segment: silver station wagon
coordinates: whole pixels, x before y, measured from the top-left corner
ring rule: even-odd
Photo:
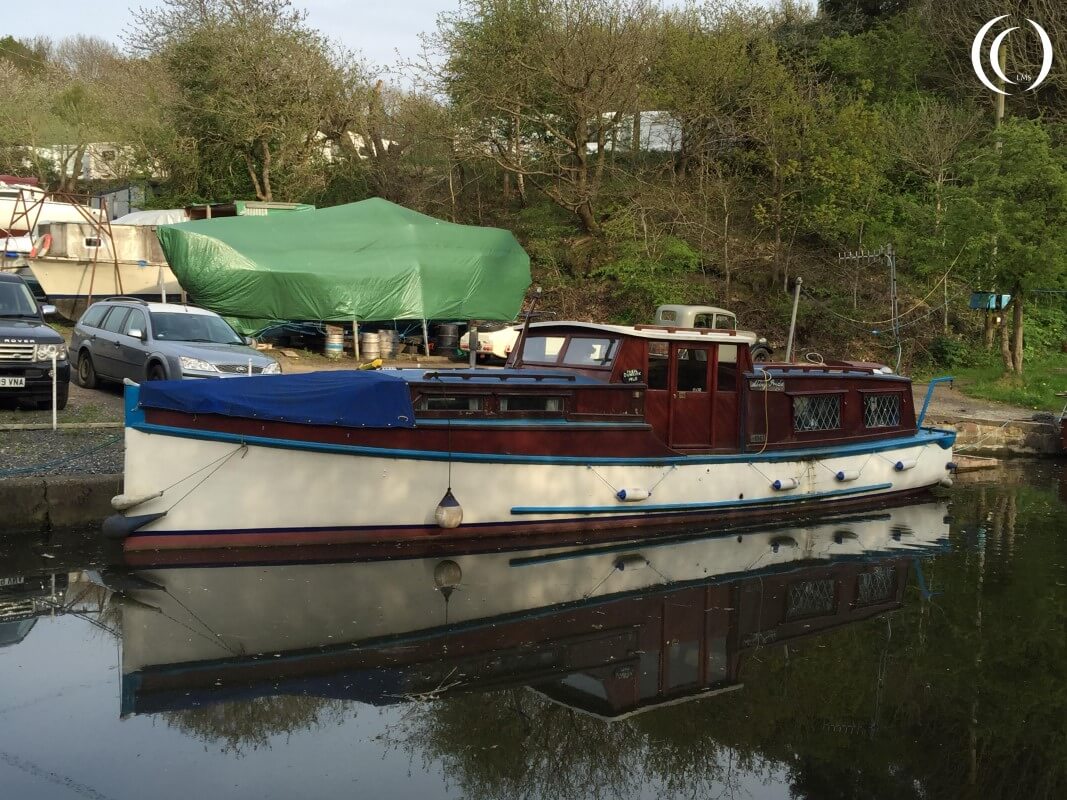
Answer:
[[[213,312],[188,305],[148,302],[134,298],[119,297],[106,299],[91,305],[76,323],[71,340],[70,355],[75,368],[75,381],[83,387],[94,388],[101,380],[122,381],[125,377],[135,381],[193,378],[217,378],[280,373],[280,367],[274,359],[249,346],[250,340],[243,338],[221,317]]]

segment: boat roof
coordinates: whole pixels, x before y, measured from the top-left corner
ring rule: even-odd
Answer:
[[[531,331],[540,329],[566,327],[618,335],[657,340],[713,342],[732,344],[743,344],[754,345],[758,340],[758,336],[752,331],[693,328],[681,328],[650,325],[628,326],[568,321],[548,321],[530,324]]]
[[[429,370],[422,368],[387,368],[379,371],[395,375],[409,382],[438,382],[451,385],[480,385],[489,384],[505,387],[509,385],[590,385],[603,383],[605,379],[592,377],[567,369],[556,369],[549,367],[543,369],[526,367],[521,369],[492,367],[474,368],[445,368],[438,370]]]
[[[680,304],[662,304],[657,307],[657,312],[661,310],[688,311],[692,311],[698,313],[704,313],[709,312],[728,315],[732,317],[736,317],[736,313],[720,307],[708,305]]]

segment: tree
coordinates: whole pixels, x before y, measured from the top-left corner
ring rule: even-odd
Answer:
[[[174,151],[162,154],[182,193],[210,198],[243,194],[247,185],[260,200],[295,199],[323,186],[328,147],[322,129],[344,97],[340,93],[342,84],[326,38],[306,25],[306,12],[293,9],[289,0],[169,0],[157,8],[140,10],[138,26],[126,38],[134,50],[157,52],[175,89],[164,111],[174,127]]]
[[[995,132],[976,155],[968,170],[969,184],[966,191],[973,204],[975,222],[984,234],[991,273],[996,285],[1013,294],[1011,323],[1004,317],[1002,332],[1002,354],[1006,373],[1023,373],[1024,307],[1026,291],[1031,289],[1067,287],[1067,171],[1062,154],[1054,149],[1048,132],[1036,121],[1011,120]]]
[[[455,14],[442,17],[435,43],[445,62],[439,76],[439,85],[472,123],[465,135],[504,171],[530,183],[553,202],[575,215],[586,232],[597,234],[601,231],[600,198],[609,167],[609,140],[625,116],[637,108],[657,42],[657,9],[647,0],[607,0],[591,4],[580,0],[470,0]]]

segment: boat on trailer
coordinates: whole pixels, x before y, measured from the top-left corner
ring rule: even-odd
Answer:
[[[951,480],[954,432],[922,426],[926,406],[916,414],[910,380],[873,363],[753,364],[750,352],[758,337],[742,331],[548,322],[529,325],[504,369],[316,373],[194,382],[157,382],[126,387],[125,484],[104,530],[133,550],[339,543],[367,545],[509,537],[532,541],[582,540],[635,526],[671,526],[729,518],[764,519],[816,508],[868,505],[914,495]]]

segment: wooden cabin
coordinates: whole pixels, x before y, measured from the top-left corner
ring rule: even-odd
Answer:
[[[590,431],[611,432],[621,454],[648,455],[760,452],[893,438],[913,433],[916,428],[910,381],[875,363],[846,362],[814,364],[754,363],[750,351],[759,339],[747,331],[651,326],[623,326],[570,322],[548,322],[531,325],[504,369],[429,372],[411,380],[416,416],[421,427],[439,422],[491,425],[494,430],[531,430],[571,425],[569,441],[580,452],[579,440],[588,443]]]

